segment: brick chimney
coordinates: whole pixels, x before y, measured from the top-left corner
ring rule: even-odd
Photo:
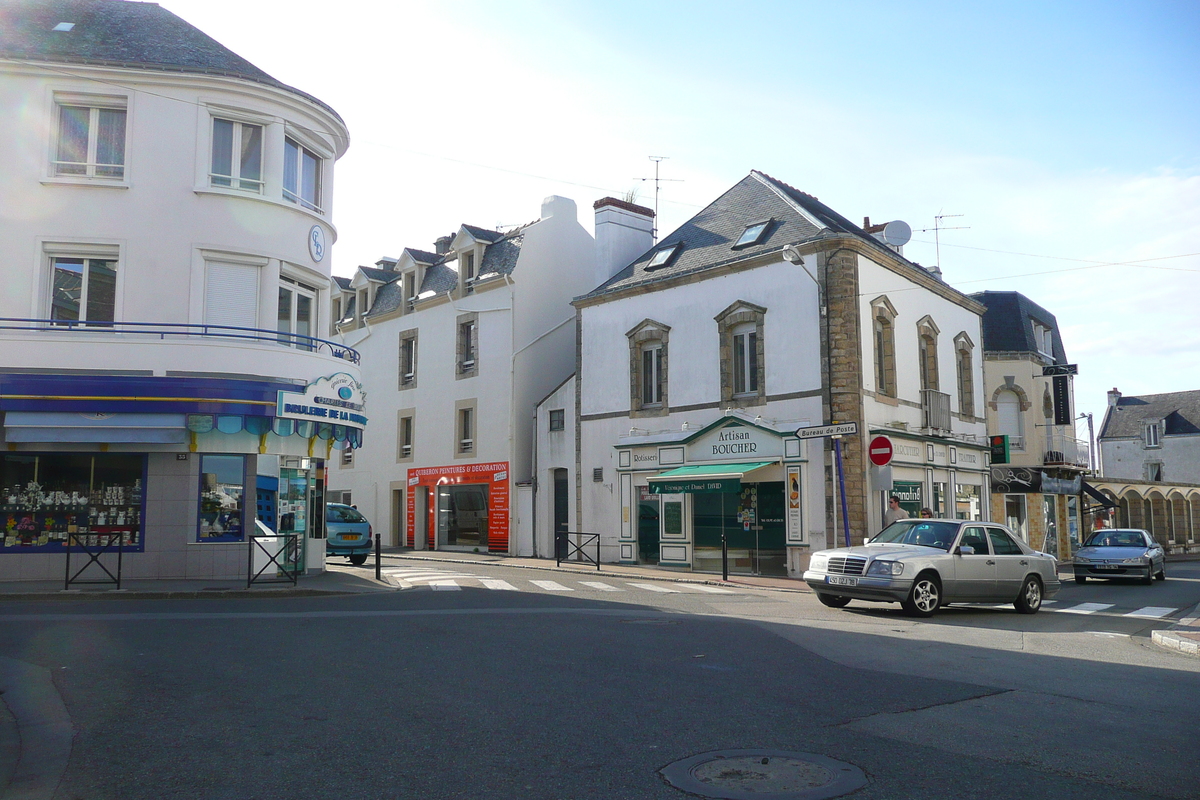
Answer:
[[[596,252],[595,285],[599,286],[653,246],[654,210],[612,197],[606,197],[594,202],[595,218],[595,244]]]
[[[1123,394],[1115,387],[1107,393],[1109,407],[1116,407]]]

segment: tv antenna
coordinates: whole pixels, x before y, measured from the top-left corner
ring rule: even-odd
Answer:
[[[954,230],[969,229],[971,226],[963,226],[947,227],[941,225],[942,219],[962,217],[966,215],[962,214],[954,214],[948,215],[940,214],[935,216],[935,223],[934,227],[927,229],[919,229],[918,232],[924,232],[933,231],[935,234],[935,265],[940,271],[940,241],[939,232],[946,230]]]
[[[648,158],[655,163],[655,176],[652,178],[635,178],[635,180],[646,181],[653,181],[655,185],[655,199],[654,206],[655,218],[652,227],[652,237],[654,242],[657,242],[658,234],[659,195],[661,182],[683,182],[683,179],[671,179],[661,178],[659,173],[660,163],[668,158],[663,156],[649,156]]]

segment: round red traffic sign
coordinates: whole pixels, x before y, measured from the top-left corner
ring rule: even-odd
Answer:
[[[869,458],[874,465],[882,467],[887,465],[891,462],[893,455],[893,446],[889,438],[885,436],[876,436],[869,442]]]

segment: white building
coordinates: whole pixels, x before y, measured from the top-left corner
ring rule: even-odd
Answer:
[[[355,352],[314,337],[328,309],[334,161],[346,150],[349,135],[341,118],[322,102],[275,80],[173,14],[150,3],[42,0],[6,4],[0,19],[0,151],[7,154],[0,176],[0,232],[6,243],[0,263],[5,290],[0,296],[1,501],[5,531],[0,559],[0,579],[62,579],[65,542],[93,547],[121,541],[124,577],[244,578],[256,514],[281,531],[299,534],[301,566],[323,567],[322,524],[323,463],[333,450],[358,440],[364,422]]]
[[[518,513],[531,499],[534,405],[574,370],[575,316],[569,300],[594,286],[594,239],[578,221],[575,202],[562,196],[545,199],[539,220],[505,233],[465,225],[435,243],[435,252],[407,248],[398,256],[358,270],[353,279],[336,278],[335,317],[341,340],[363,354],[363,380],[372,404],[372,435],[361,450],[346,453],[330,473],[330,489],[365,513],[388,542],[415,547],[533,554],[532,509]]]
[[[1108,395],[1108,406],[1098,435],[1101,457],[1101,473],[1105,479],[1126,479],[1160,482],[1200,484],[1200,390],[1151,395],[1125,396],[1115,387]]]
[[[940,514],[984,519],[988,512],[984,422],[977,387],[982,384],[981,359],[971,356],[979,341],[982,307],[812,197],[754,171],[683,226],[654,246],[645,223],[638,256],[597,261],[603,284],[575,301],[581,327],[576,378],[542,402],[539,411],[538,487],[566,486],[571,495],[566,506],[556,495],[538,500],[537,530],[559,529],[602,534],[604,560],[719,570],[722,534],[729,540],[731,572],[799,575],[811,549],[832,546],[846,534],[840,504],[836,500],[830,439],[797,439],[797,428],[855,422],[859,434],[842,439],[850,539],[856,542],[880,529],[887,492],[899,490],[914,512],[927,505]],[[866,439],[889,436],[896,454],[891,470],[868,474]],[[561,464],[564,432],[554,432],[551,413],[574,414],[575,464]]]

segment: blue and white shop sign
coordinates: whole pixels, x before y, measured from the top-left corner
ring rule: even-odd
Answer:
[[[347,373],[337,373],[331,376],[321,378],[306,387],[302,393],[279,390],[276,417],[313,422],[322,422],[364,429],[368,419],[363,413],[365,406],[365,392],[361,384]]]

